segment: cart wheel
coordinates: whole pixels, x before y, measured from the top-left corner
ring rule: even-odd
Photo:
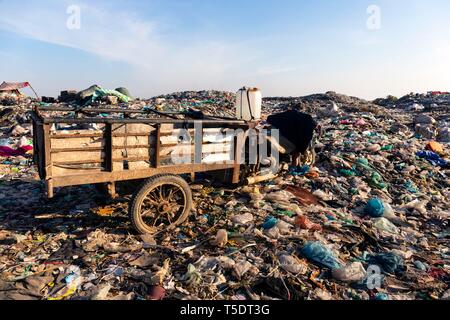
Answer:
[[[178,176],[172,175],[156,175],[146,181],[132,200],[130,208],[130,214],[133,225],[138,232],[142,234],[154,234],[162,228],[172,229],[186,221],[190,213],[192,206],[192,194],[189,186],[185,180]]]
[[[305,165],[313,166],[316,162],[316,154],[315,150],[313,146],[310,146],[306,152],[301,156],[301,162]]]

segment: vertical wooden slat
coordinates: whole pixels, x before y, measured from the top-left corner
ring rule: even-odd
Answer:
[[[161,124],[157,125],[156,138],[156,142],[155,161],[155,167],[158,168],[160,167],[160,158],[161,140]]]
[[[201,164],[202,162],[203,145],[203,141],[204,131],[201,122],[197,122],[195,123],[194,138],[194,158],[195,164]],[[201,132],[196,132],[199,131]]]
[[[39,175],[41,180],[45,180],[46,178],[45,157],[45,153],[44,132],[44,127],[42,123],[37,123],[36,126],[36,130],[37,130],[35,134],[36,138],[37,147],[36,149],[38,165]]]
[[[112,172],[113,170],[113,145],[112,128],[112,124],[108,124],[105,125],[104,138],[105,144],[104,148],[105,156],[105,171]]]
[[[107,185],[108,192],[111,197],[111,198],[115,199],[117,196],[116,189],[116,185],[114,181],[113,182],[109,182]]]
[[[44,152],[45,175],[45,177],[47,188],[48,198],[53,198],[54,193],[53,192],[52,170],[51,147],[50,128],[50,124],[43,124]]]
[[[104,138],[104,142],[105,164],[105,171],[112,172],[114,167],[113,162],[113,135],[112,133],[113,129],[112,124],[108,123],[105,125]],[[116,196],[115,182],[111,182],[107,183],[107,188],[109,195],[113,198],[117,197]]]
[[[34,119],[33,121],[32,119],[33,140],[33,162],[36,166],[38,163],[38,151],[39,151],[37,143],[37,125]]]
[[[245,134],[238,132],[234,138],[234,166],[233,170],[232,183],[238,183],[240,182],[240,178],[241,156],[242,148],[245,147],[244,136],[244,135]]]

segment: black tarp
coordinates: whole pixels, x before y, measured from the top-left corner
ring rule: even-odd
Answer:
[[[295,110],[291,110],[281,113],[272,115],[268,117],[267,122],[279,130],[280,134],[296,146],[298,152],[305,153],[311,143],[315,129],[317,125],[313,118],[309,115]]]

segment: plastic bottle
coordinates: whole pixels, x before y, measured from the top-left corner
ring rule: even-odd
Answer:
[[[262,99],[262,94],[260,90],[256,88],[250,88],[244,87],[237,92],[236,99],[236,115],[237,119],[240,119],[248,121],[257,120],[261,119]]]

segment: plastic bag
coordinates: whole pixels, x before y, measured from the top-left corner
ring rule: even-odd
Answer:
[[[340,281],[347,282],[357,282],[362,280],[366,278],[366,271],[363,266],[361,262],[354,262],[342,268],[332,270],[332,274],[334,278]]]
[[[341,269],[342,265],[330,250],[324,247],[322,243],[318,242],[309,242],[301,249],[301,253],[307,258],[320,264],[331,269]]]
[[[300,260],[296,257],[288,255],[282,255],[279,257],[279,261],[281,268],[296,275],[301,274],[305,274],[308,272],[308,268],[306,264],[301,260]]]

